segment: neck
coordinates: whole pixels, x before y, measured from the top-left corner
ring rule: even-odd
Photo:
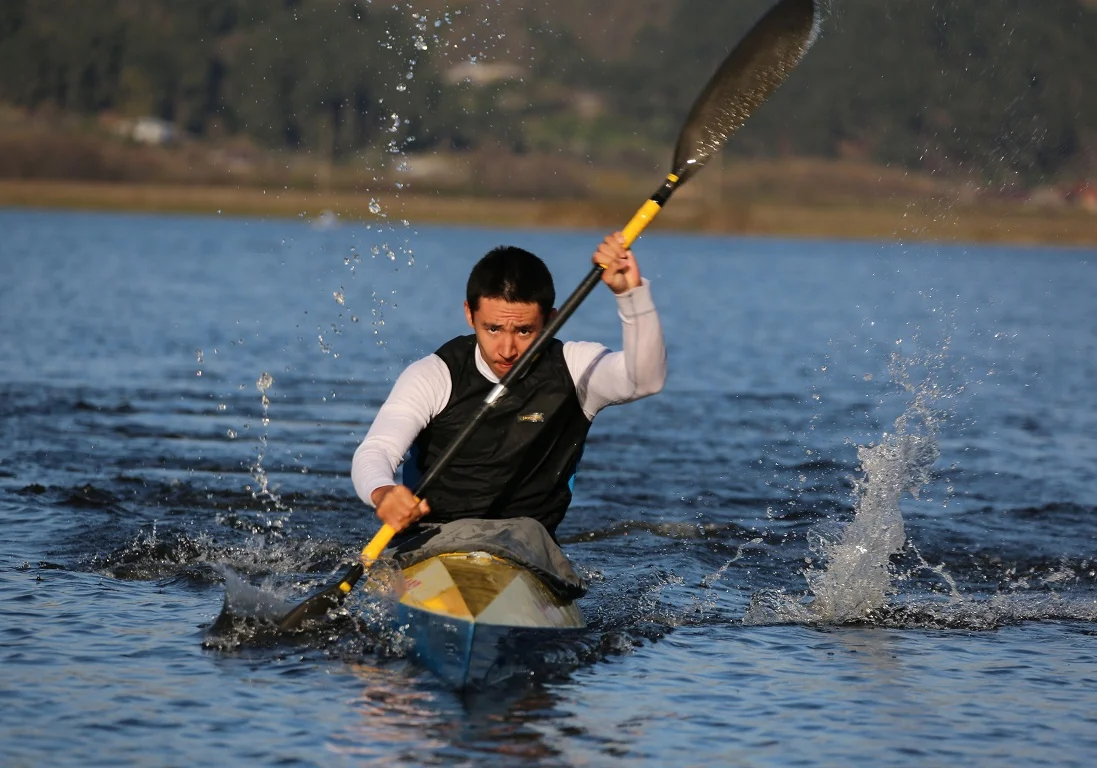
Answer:
[[[500,379],[492,370],[482,354],[479,344],[476,344],[474,354],[477,370],[487,379],[493,383],[498,383]]]

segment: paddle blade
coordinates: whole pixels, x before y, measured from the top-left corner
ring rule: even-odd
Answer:
[[[362,563],[355,563],[339,580],[310,596],[280,619],[277,624],[279,629],[285,631],[297,629],[308,621],[325,617],[329,611],[340,606],[364,572]]]
[[[786,78],[799,62],[814,41],[822,21],[815,0],[782,0],[761,18],[723,62],[696,100],[682,129],[675,151],[673,167],[681,185],[723,147],[729,137],[743,125],[749,116]]]

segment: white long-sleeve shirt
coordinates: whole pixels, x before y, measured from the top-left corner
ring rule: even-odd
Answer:
[[[623,335],[623,351],[613,352],[596,342],[564,342],[563,352],[583,412],[590,421],[604,407],[633,401],[660,391],[666,379],[666,354],[661,325],[652,299],[649,282],[644,278],[641,285],[616,297]],[[417,436],[448,404],[452,386],[449,368],[439,356],[432,354],[411,364],[401,373],[363,441],[356,450],[352,462],[352,480],[358,496],[372,507],[371,495],[376,488],[395,484],[394,474]],[[499,382],[476,345],[475,360],[478,372],[493,384]]]

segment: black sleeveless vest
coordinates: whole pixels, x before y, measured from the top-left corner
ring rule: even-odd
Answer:
[[[563,519],[572,497],[572,485],[590,423],[583,412],[564,358],[562,341],[553,339],[524,378],[514,383],[486,416],[462,448],[424,494],[433,511],[422,521],[425,525],[465,518],[495,519],[532,516],[552,534]],[[476,369],[474,334],[450,340],[436,352],[449,369],[453,389],[446,406],[416,438],[404,470],[404,484],[413,488],[479,408],[494,385]]]

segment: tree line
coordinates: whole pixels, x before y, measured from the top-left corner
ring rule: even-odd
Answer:
[[[640,149],[671,143],[692,98],[735,41],[770,4],[764,0],[668,0],[650,24],[629,16],[635,0],[603,0],[597,29],[583,3],[526,2],[493,16],[491,3],[404,2],[393,5],[354,0],[6,0],[0,6],[0,101],[33,110],[157,116],[198,137],[247,136],[266,146],[310,151],[336,160],[362,152],[499,147],[509,152],[573,153],[597,162],[626,162]],[[1097,66],[1097,11],[1080,0],[984,0],[972,4],[939,0],[820,0],[825,12],[823,33],[801,67],[739,133],[728,151],[752,155],[852,156],[943,173],[962,172],[1037,180],[1094,170],[1097,160]],[[479,83],[452,81],[452,66],[472,61],[517,63],[525,74]],[[608,45],[615,18],[631,18],[632,43]]]

